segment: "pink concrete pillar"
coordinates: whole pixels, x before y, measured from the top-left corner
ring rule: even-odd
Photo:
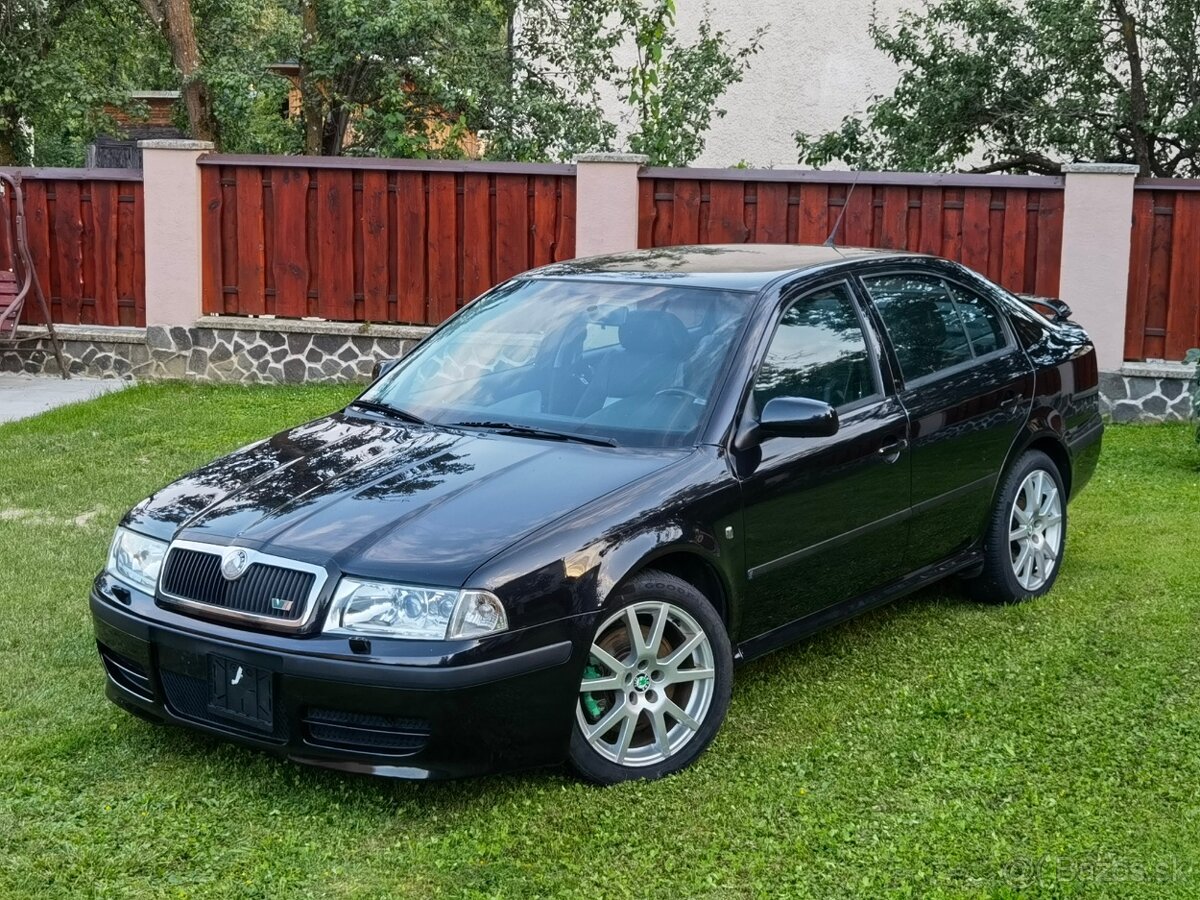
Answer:
[[[200,234],[201,212],[200,179],[197,161],[200,155],[213,149],[210,142],[186,140],[142,140],[138,145],[142,151],[144,196],[146,314],[147,325],[191,326],[201,315],[201,253]]]
[[[584,257],[637,249],[638,225],[638,173],[648,160],[646,156],[633,154],[598,153],[581,155],[576,158],[576,257]]]
[[[1066,179],[1060,289],[1061,298],[1072,307],[1075,319],[1087,329],[1096,346],[1100,371],[1118,371],[1124,360],[1124,340],[1131,243],[1131,229],[1134,181],[1139,169],[1134,165],[1099,163],[1075,163],[1062,166]]]

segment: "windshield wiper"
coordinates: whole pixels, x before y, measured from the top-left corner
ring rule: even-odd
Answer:
[[[589,436],[534,427],[499,421],[465,421],[453,423],[447,427],[475,428],[484,429],[510,435],[554,440],[575,442],[592,445],[614,447],[618,446],[615,440],[607,438]]]
[[[360,399],[356,399],[350,402],[349,406],[369,410],[391,418],[415,424],[426,424],[424,420],[417,416],[402,409],[380,402]]]

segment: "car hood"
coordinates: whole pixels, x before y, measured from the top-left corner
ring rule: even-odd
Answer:
[[[334,562],[344,573],[457,587],[482,563],[521,537],[591,501],[680,459],[682,452],[618,449],[494,434],[400,425],[354,414],[339,413],[284,432],[223,457],[160,490],[133,509],[125,521],[132,528],[167,540],[176,535],[195,540],[243,545],[321,564]]]

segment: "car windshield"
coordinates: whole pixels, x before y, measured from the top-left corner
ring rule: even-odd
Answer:
[[[746,293],[657,284],[556,279],[527,279],[508,282],[476,301],[406,357],[400,364],[359,398],[384,413],[388,410],[439,425],[489,429],[537,437],[590,438],[602,443],[647,447],[678,447],[693,443],[717,388],[717,381],[752,305]]]

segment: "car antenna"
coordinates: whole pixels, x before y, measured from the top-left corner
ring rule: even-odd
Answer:
[[[861,164],[854,173],[854,177],[848,190],[841,209],[833,227],[825,241],[823,246],[834,249],[840,253],[836,244],[836,238],[841,227],[846,212],[862,172]]]

